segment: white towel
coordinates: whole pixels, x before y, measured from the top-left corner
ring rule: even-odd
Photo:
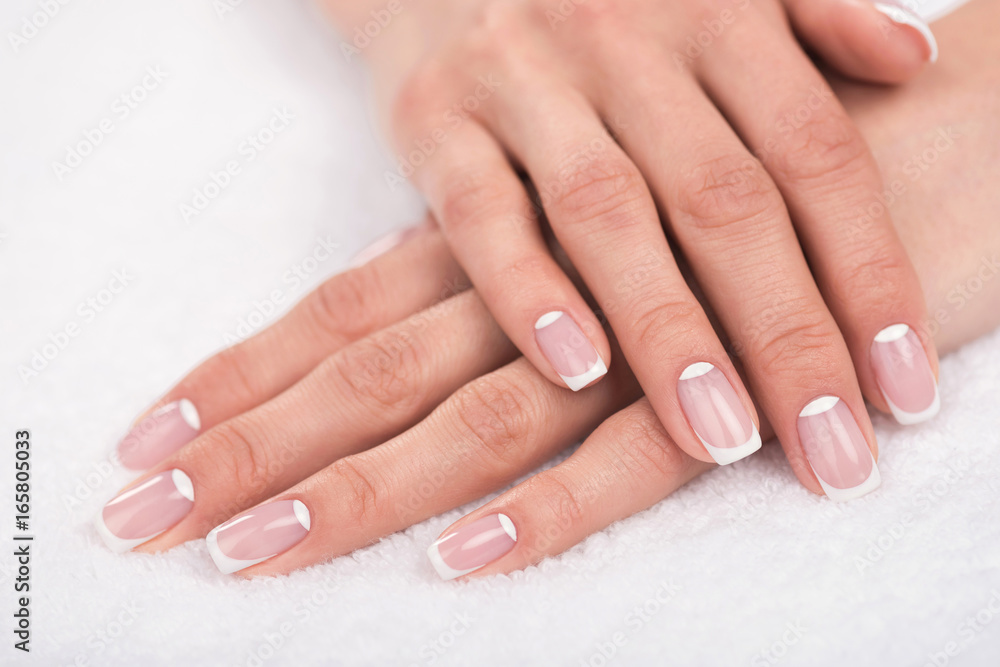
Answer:
[[[99,541],[90,519],[130,476],[101,464],[132,418],[197,361],[275,317],[374,238],[419,217],[422,205],[412,190],[387,190],[383,153],[362,101],[363,76],[338,50],[339,39],[306,2],[272,3],[226,0],[150,3],[5,1],[0,24],[18,34],[42,12],[52,13],[18,48],[8,40],[0,65],[5,101],[0,107],[0,301],[2,444],[3,552],[11,543],[13,433],[30,428],[33,446],[32,654],[24,657],[12,648],[13,559],[0,557],[1,663],[49,665],[906,665],[997,665],[1000,650],[1000,463],[997,411],[1000,394],[1000,332],[943,359],[941,374],[942,413],[931,424],[904,429],[877,415],[883,485],[868,497],[839,506],[802,489],[775,445],[736,465],[707,474],[651,509],[596,534],[568,553],[521,572],[464,583],[440,582],[423,555],[428,543],[475,502],[339,559],[281,578],[246,581],[217,573],[201,540],[155,556],[111,553]],[[260,150],[242,145],[247,135],[291,115]],[[312,264],[305,261],[319,244],[339,246],[330,259]],[[38,352],[38,376],[18,377]]]

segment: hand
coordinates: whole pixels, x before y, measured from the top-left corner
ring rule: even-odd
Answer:
[[[121,446],[133,466],[151,468],[103,512],[104,536],[112,546],[159,550],[207,534],[215,524],[268,499],[290,502],[263,505],[236,526],[269,530],[234,540],[248,549],[264,543],[273,551],[249,551],[250,560],[283,553],[242,571],[246,574],[275,574],[340,555],[388,533],[502,487],[609,414],[635,390],[635,383],[615,367],[607,382],[575,397],[541,380],[522,359],[472,381],[415,427],[403,432],[467,377],[503,363],[515,354],[471,292],[464,292],[460,273],[435,231],[425,231],[365,267],[333,278],[272,328],[204,363],[159,401],[156,416],[141,422]],[[903,240],[923,279],[938,345],[948,351],[1000,324],[1000,280],[980,282],[974,297],[955,306],[956,290],[982,269],[984,258],[1000,256],[1000,231],[991,215],[1000,205],[1000,191],[980,185],[998,166],[1000,96],[995,95],[1000,49],[989,30],[1000,17],[999,5],[975,1],[940,25],[957,57],[955,67],[900,94],[844,84],[837,87],[877,150],[890,183],[906,179],[909,158],[932,145],[941,124],[956,123],[963,141],[938,156],[935,172],[894,200]],[[615,413],[567,460],[491,501],[445,532],[447,538],[484,518],[503,512],[516,527],[517,541],[506,554],[501,519],[491,519],[495,560],[476,572],[510,571],[563,550],[612,521],[654,502],[709,466],[684,454],[667,436],[642,400]],[[181,399],[194,401],[202,420],[184,421]],[[444,564],[457,564],[450,549],[462,534],[436,549]],[[295,515],[296,499],[309,511],[308,532]],[[458,368],[454,360],[474,359],[475,369]],[[227,569],[241,564],[218,558]]]
[[[576,390],[597,382],[611,364],[610,347],[597,316],[549,252],[540,225],[543,214],[608,321],[656,414],[679,447],[698,460],[728,464],[760,448],[759,417],[729,355],[739,356],[754,395],[803,483],[817,491],[816,474],[829,494],[856,496],[877,485],[876,444],[863,399],[909,424],[929,418],[937,411],[936,352],[920,326],[927,318],[919,282],[884,206],[874,198],[883,188],[876,163],[850,118],[797,44],[778,0],[719,2],[590,0],[559,5],[548,1],[443,0],[406,6],[366,50],[383,106],[389,107],[400,163],[394,182],[409,176],[424,194],[454,253],[504,332],[547,379]],[[792,1],[787,8],[795,25],[838,65],[860,75],[862,58],[875,62],[875,79],[894,79],[913,72],[932,52],[919,31],[900,26],[886,38],[873,36],[887,20],[872,4]],[[821,440],[833,429],[859,460],[850,476],[832,475]],[[721,326],[724,344],[677,265],[682,254]],[[525,171],[542,204],[536,208],[516,171]],[[691,50],[707,29],[710,42]],[[678,252],[667,242],[660,211]]]

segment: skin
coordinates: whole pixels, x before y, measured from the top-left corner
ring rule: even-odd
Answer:
[[[194,483],[196,502],[187,518],[137,550],[156,552],[199,537],[240,511],[270,499],[299,499],[311,509],[312,529],[306,538],[287,552],[240,572],[242,576],[281,574],[349,552],[383,536],[504,487],[580,438],[587,438],[570,458],[512,488],[448,529],[501,510],[513,519],[519,534],[515,549],[469,577],[511,571],[560,552],[614,521],[652,505],[712,466],[689,455],[671,438],[625,364],[618,364],[604,381],[576,395],[550,382],[506,340],[477,291],[465,289],[465,279],[440,232],[430,227],[401,246],[359,268],[334,277],[270,329],[204,362],[159,402],[192,399],[202,412],[203,434],[136,480],[174,467],[184,470]],[[995,221],[1000,191],[988,184],[1000,165],[1000,47],[991,32],[1000,19],[1000,5],[977,0],[934,25],[945,56],[934,70],[904,88],[891,89],[834,81],[836,89],[870,144],[889,184],[900,181],[906,188],[890,205],[901,241],[914,262],[931,315],[922,328],[946,352],[1000,325],[1000,280],[988,268],[1000,260],[1000,228]],[[913,157],[931,149],[942,126],[958,134],[951,146],[939,145],[933,163],[913,176]]]
[[[798,414],[817,396],[836,395],[851,409],[873,454],[878,450],[864,401],[889,412],[869,361],[875,334],[896,322],[917,328],[927,317],[919,281],[885,207],[859,228],[854,214],[884,189],[875,159],[847,114],[794,37],[793,28],[843,71],[879,81],[898,81],[916,73],[931,51],[914,29],[892,25],[869,2],[592,0],[560,4],[545,0],[437,0],[405,6],[359,53],[371,66],[378,100],[400,158],[400,170],[421,190],[458,262],[507,336],[544,377],[565,387],[536,340],[535,323],[546,313],[562,311],[578,324],[606,366],[627,361],[668,434],[689,456],[713,462],[681,408],[677,381],[689,365],[706,361],[724,373],[753,423],[760,424],[757,407],[773,426],[800,481],[814,491],[818,488],[799,441]],[[597,315],[546,246],[540,223],[542,214],[622,347],[613,355]],[[377,17],[382,6],[331,1],[326,4],[347,35]],[[542,205],[533,205],[517,171],[528,175]],[[682,275],[685,259],[701,290],[696,295]],[[937,358],[930,336],[923,336],[926,355],[936,370]],[[735,351],[742,364],[742,375],[730,358]]]

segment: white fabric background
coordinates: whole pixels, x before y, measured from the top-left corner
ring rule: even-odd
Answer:
[[[437,517],[351,555],[281,578],[248,582],[217,574],[200,540],[156,556],[111,554],[100,542],[89,520],[129,475],[101,466],[132,418],[196,362],[218,349],[275,289],[283,296],[282,310],[380,234],[418,218],[422,205],[411,191],[388,192],[381,177],[388,164],[363,104],[363,77],[337,50],[338,40],[307,2],[244,2],[222,18],[209,2],[70,1],[21,49],[12,49],[5,36],[38,9],[38,0],[6,1],[1,12],[0,79],[5,96],[0,108],[0,328],[2,451],[12,455],[14,429],[31,428],[34,448],[33,652],[28,660],[11,649],[11,558],[0,558],[0,663],[59,665],[488,665],[602,665],[600,650],[620,632],[615,665],[922,665],[953,641],[960,652],[949,665],[995,665],[1000,654],[1000,617],[976,631],[965,620],[990,604],[1000,610],[1000,465],[997,408],[1000,389],[1000,333],[989,336],[944,359],[941,370],[943,413],[926,427],[903,429],[876,415],[884,482],[878,493],[840,506],[805,492],[773,446],[740,464],[705,475],[662,503],[525,572],[466,583],[442,583],[424,560],[424,549],[444,527],[479,503]],[[230,159],[241,160],[242,171],[204,213],[185,224],[177,207]],[[265,125],[276,107],[293,112],[295,121],[251,162],[237,152],[243,137]],[[115,127],[77,169],[59,179],[51,166],[107,116]],[[160,67],[168,76],[123,120],[114,113],[113,101],[141,81],[147,67]],[[80,328],[37,377],[22,382],[16,370],[71,323]],[[282,277],[309,257],[320,237],[340,245],[298,288]],[[123,269],[132,279],[99,314],[78,309]],[[2,462],[2,553],[10,543],[11,468]],[[642,621],[633,609],[647,604],[651,613]]]

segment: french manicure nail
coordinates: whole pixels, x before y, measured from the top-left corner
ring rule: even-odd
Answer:
[[[572,317],[560,311],[553,311],[542,316],[535,322],[535,335],[537,344],[556,372],[571,390],[578,391],[607,373],[607,366],[599,355],[597,350]]]
[[[515,546],[517,539],[515,526],[509,517],[503,514],[491,514],[463,526],[454,532],[438,539],[428,549],[428,556],[437,573],[445,580],[450,580],[479,569],[496,560],[510,551]]]
[[[182,470],[175,469],[162,472],[123,492],[107,503],[95,519],[95,524],[98,532],[108,547],[117,553],[122,553],[152,539],[173,526],[186,516],[193,506],[194,492],[190,478]]]
[[[200,429],[200,418],[197,410],[191,401],[184,398],[161,407],[135,425],[118,445],[118,458],[125,467],[134,470],[141,470],[149,468],[178,450],[197,436]]]
[[[687,367],[680,376],[678,384],[678,396],[683,411],[695,433],[713,459],[720,465],[726,465],[746,457],[760,449],[762,442],[758,431],[735,391],[726,377],[718,368],[707,362],[697,362]]]
[[[928,61],[932,63],[936,62],[938,58],[938,46],[935,38],[929,26],[918,14],[901,2],[894,0],[883,0],[874,4],[875,9],[885,15],[893,22],[900,25],[910,26],[919,32],[925,40],[929,49]]]
[[[348,265],[349,268],[357,268],[401,245],[415,236],[424,228],[424,223],[391,232],[379,238],[364,248],[351,258]]]
[[[311,520],[308,508],[299,500],[282,500],[261,505],[245,512],[213,529],[206,537],[209,553],[221,572],[227,574],[252,566],[286,551],[301,541],[309,532]]]
[[[876,489],[880,483],[880,475],[874,458],[863,435],[848,406],[836,396],[822,396],[808,403],[799,415],[797,427],[800,440],[808,461],[827,496],[833,501],[848,501],[864,495]]]
[[[875,375],[882,394],[897,422],[904,425],[916,424],[933,418],[941,408],[937,384],[924,348],[916,334],[905,324],[895,324],[884,329],[875,336],[871,349],[871,357]]]

